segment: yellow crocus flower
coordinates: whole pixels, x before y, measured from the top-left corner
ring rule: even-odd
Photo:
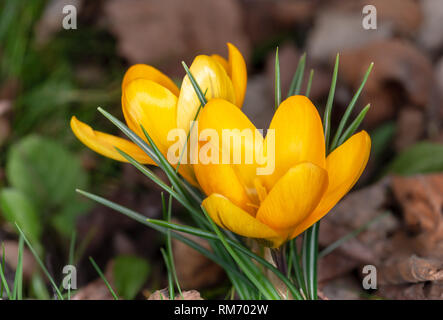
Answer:
[[[275,169],[270,175],[256,175],[258,163],[216,164],[195,164],[194,169],[196,177],[202,189],[208,197],[203,201],[203,205],[212,219],[220,226],[242,236],[264,240],[270,247],[277,247],[286,241],[295,237],[311,226],[331,210],[335,205],[354,185],[362,173],[368,161],[371,143],[369,135],[364,131],[355,134],[326,157],[323,127],[318,111],[306,96],[293,96],[282,102],[273,118],[269,129],[274,129],[275,137]],[[236,128],[240,132],[245,129],[257,130],[250,121],[236,106],[225,100],[215,99],[208,102],[201,112],[199,123],[199,132],[209,128],[218,131],[218,136],[222,138],[222,130]],[[230,150],[231,155],[241,153],[254,148],[257,142],[250,139],[243,139],[241,143]],[[260,137],[259,145],[266,146],[266,138]]]
[[[122,108],[124,117],[129,128],[146,140],[140,125],[145,128],[161,152],[165,155],[169,147],[174,142],[166,140],[168,133],[171,129],[178,128],[189,130],[189,122],[194,119],[200,103],[193,87],[187,75],[184,77],[180,90],[170,78],[152,66],[141,64],[136,64],[129,68],[122,81]],[[218,55],[200,55],[196,57],[191,65],[190,70],[199,85],[206,93],[206,99],[221,98],[231,102],[239,108],[242,106],[246,89],[247,79],[246,65],[243,57],[239,50],[232,44],[228,43],[229,56],[228,60]],[[116,160],[126,162],[126,159],[114,148],[116,147],[133,157],[137,161],[144,164],[155,164],[136,144],[125,139],[95,130],[73,116],[71,120],[71,128],[78,139],[91,149],[100,154]],[[182,164],[179,170],[183,177],[193,185],[197,185],[192,166],[188,164]]]

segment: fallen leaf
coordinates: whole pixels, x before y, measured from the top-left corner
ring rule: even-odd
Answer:
[[[242,27],[242,13],[238,1],[232,0],[221,1],[213,0],[202,1],[196,0],[181,1],[169,0],[158,1],[154,0],[110,0],[105,3],[104,10],[110,31],[118,38],[118,50],[121,55],[128,59],[130,63],[147,63],[163,69],[169,74],[180,75],[184,74],[180,61],[189,61],[197,54],[211,54],[216,53],[227,56],[226,42],[231,42],[238,47],[247,58],[249,50],[249,44]]]
[[[183,291],[181,296],[180,294],[179,294],[175,296],[174,300],[203,300],[203,298],[201,297],[199,292],[195,290],[190,290],[188,291]],[[169,298],[169,294],[168,289],[164,289],[155,291],[148,299],[149,300],[170,300]]]
[[[177,275],[180,285],[184,289],[197,288],[197,289],[209,287],[219,282],[222,278],[224,274],[224,270],[212,261],[182,242],[173,238],[172,243],[173,254]],[[205,240],[199,237],[193,236],[186,234],[181,234],[184,236],[198,243],[207,249],[211,250],[209,243]]]
[[[419,108],[425,109],[428,105],[433,79],[432,65],[428,57],[407,41],[395,40],[387,40],[373,43],[358,49],[344,51],[340,59],[341,63],[340,68],[342,79],[356,91],[370,63],[374,61],[374,68],[366,84],[362,97],[362,106],[370,102],[372,106],[365,119],[365,123],[371,128],[394,117],[399,108],[408,105]]]

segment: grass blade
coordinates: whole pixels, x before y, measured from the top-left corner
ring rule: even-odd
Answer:
[[[277,46],[275,57],[275,110],[277,110],[281,102],[281,92],[280,73],[280,69],[278,53],[278,48]]]
[[[175,296],[174,291],[174,286],[173,279],[170,262],[168,256],[163,248],[160,249],[160,250],[166,266],[167,270],[168,286],[169,296],[170,300],[174,300]]]
[[[306,53],[304,53],[300,58],[289,89],[287,97],[300,94],[302,82],[303,82],[305,65],[306,63]]]
[[[15,224],[20,234],[23,238],[27,246],[28,246],[35,258],[42,270],[43,271],[53,287],[56,293],[60,300],[63,300],[63,297],[54,280],[47,269],[35,250],[25,235],[22,230],[16,222]]]
[[[336,133],[333,139],[331,146],[331,150],[333,150],[338,146],[339,138],[341,135],[353,110],[357,100],[359,97],[365,85],[374,65],[373,61],[368,68],[358,89],[354,95],[347,108],[340,122]]]
[[[7,296],[9,300],[12,300],[13,297],[10,291],[5,275],[5,269],[6,265],[5,260],[5,249],[3,241],[2,244],[2,260],[0,268],[0,274],[2,285],[1,290],[2,288],[0,298],[4,297],[3,296],[3,288],[6,292]]]
[[[350,239],[355,237],[362,232],[378,221],[387,216],[387,215],[391,213],[388,211],[384,211],[386,212],[381,213],[372,219],[356,229],[350,232],[341,238],[331,244],[319,253],[319,258],[321,258],[329,254],[339,247],[344,243]]]
[[[19,241],[18,256],[17,261],[17,265],[14,282],[13,293],[12,295],[14,300],[22,300],[23,298],[22,292],[23,286],[23,255],[24,245],[23,236],[20,236]]]
[[[329,143],[331,127],[331,114],[332,108],[335,92],[338,73],[339,59],[339,54],[337,54],[336,57],[332,79],[329,93],[326,106],[325,109],[323,122],[324,128],[325,142],[326,148],[326,152],[328,152],[329,148]]]
[[[262,281],[258,280],[256,274],[251,269],[251,265],[247,266],[242,258],[233,250],[231,246],[215,224],[209,216],[204,208],[205,207],[201,207],[205,215],[210,222],[212,226],[214,231],[227,250],[238,265],[248,278],[267,299],[277,300],[282,299],[271,284],[269,288],[269,286],[265,286],[263,282],[270,282],[267,278],[263,277]]]
[[[92,257],[89,257],[89,259],[94,268],[104,282],[110,292],[115,300],[119,300],[118,297],[110,284],[101,270],[96,263]]]
[[[314,71],[315,70],[311,69],[307,85],[307,87],[306,91],[305,96],[309,98],[311,90],[312,83],[313,81]]]
[[[76,191],[86,197],[108,207],[117,211],[127,216],[132,219],[152,228],[157,231],[165,233],[166,229],[149,222],[144,216],[134,211],[101,197],[87,192],[82,190],[77,189]],[[181,235],[176,233],[172,233],[171,236],[184,243],[191,247],[211,260],[218,264],[227,271],[231,271],[239,277],[242,277],[244,281],[248,281],[246,278],[230,265],[223,260],[212,252],[203,247],[195,242]]]
[[[302,263],[305,282],[306,289],[309,299],[313,300],[317,300],[317,270],[318,248],[318,237],[320,222],[317,222],[304,233],[303,242],[303,246]]]
[[[198,84],[194,77],[190,71],[188,67],[184,61],[182,61],[182,64],[186,72],[195,91],[202,106],[204,106],[207,102],[205,95]]]
[[[368,104],[359,114],[356,118],[347,129],[340,138],[338,142],[338,147],[342,144],[350,137],[354,134],[364,119],[366,115],[370,108],[370,104]]]
[[[289,280],[282,273],[266,260],[250,251],[250,250],[239,243],[234,241],[230,239],[225,240],[236,249],[242,253],[247,255],[255,260],[270,270],[283,282],[287,285],[294,297],[302,299],[297,290]],[[193,227],[180,225],[166,222],[161,220],[153,219],[147,219],[147,221],[162,227],[171,229],[179,232],[186,233],[203,238],[210,240],[214,240],[221,241],[219,237],[214,233],[198,229]]]

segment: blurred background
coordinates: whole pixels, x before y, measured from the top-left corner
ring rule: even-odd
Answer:
[[[332,121],[337,124],[372,61],[375,65],[355,110],[356,115],[368,102],[372,105],[363,125],[371,135],[373,144],[369,166],[355,188],[322,222],[320,244],[323,249],[345,236],[350,239],[320,260],[319,280],[322,297],[329,299],[443,299],[443,96],[443,0],[351,0],[331,1],[309,0],[99,0],[3,0],[0,4],[0,240],[4,245],[7,281],[12,283],[17,261],[18,236],[13,221],[17,221],[39,253],[52,276],[61,283],[62,269],[68,262],[71,243],[76,243],[73,258],[77,268],[78,288],[76,299],[112,299],[111,295],[88,260],[92,256],[121,296],[128,299],[149,297],[152,292],[167,286],[164,264],[159,249],[165,242],[161,235],[109,209],[89,202],[74,193],[77,187],[103,196],[151,217],[161,218],[160,190],[128,164],[121,164],[93,153],[75,138],[69,127],[70,116],[75,115],[98,130],[118,134],[118,130],[95,110],[100,106],[122,119],[120,106],[121,82],[125,70],[133,63],[145,63],[157,67],[179,83],[184,75],[181,60],[190,65],[197,54],[227,54],[226,42],[232,42],[241,50],[247,62],[248,82],[244,110],[258,128],[267,128],[273,113],[275,48],[279,47],[282,91],[285,96],[301,54],[308,53],[303,91],[311,68],[315,70],[310,98],[322,113],[328,95],[335,55],[340,52],[340,64]],[[223,270],[183,244],[174,242],[174,255],[179,279],[184,289],[198,289],[204,298],[224,298],[230,287]],[[26,249],[24,257],[24,276],[27,297],[48,298],[54,296],[31,253]],[[378,290],[367,291],[362,288],[362,267],[369,264],[377,266]],[[364,30],[362,8],[371,3],[377,10],[377,29]],[[77,10],[77,29],[65,30],[62,26],[65,5],[73,5]],[[178,221],[186,222],[187,218],[181,207],[175,203],[173,215]]]

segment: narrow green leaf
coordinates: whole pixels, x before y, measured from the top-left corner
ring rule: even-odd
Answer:
[[[275,110],[277,110],[281,102],[281,96],[280,69],[278,53],[278,48],[277,46],[275,57]]]
[[[370,104],[368,104],[359,114],[346,130],[340,138],[337,145],[339,146],[342,144],[355,133],[358,128],[364,119],[366,115],[370,108]]]
[[[13,291],[13,298],[16,300],[22,300],[23,298],[22,292],[23,286],[23,255],[24,245],[23,236],[20,236],[19,241],[18,255],[17,262],[17,266],[15,276]]]
[[[170,300],[174,300],[175,299],[174,288],[173,278],[171,268],[170,262],[168,257],[164,249],[162,247],[160,250],[166,266],[167,270],[168,285],[169,297]]]
[[[257,288],[267,299],[277,300],[282,299],[272,286],[269,288],[263,284],[270,281],[265,278],[260,279],[263,281],[260,281],[251,269],[251,265],[246,265],[244,260],[233,250],[231,246],[226,239],[223,234],[209,216],[204,207],[202,206],[202,210],[205,215],[211,224],[215,233],[216,233],[218,237],[232,257],[234,259],[241,269],[249,279]]]
[[[311,90],[313,79],[314,74],[314,70],[312,69],[311,69],[307,85],[306,94],[305,92],[306,97],[308,97],[309,98]]]
[[[10,301],[11,299],[12,301],[13,297],[11,293],[6,279],[5,272],[6,263],[5,262],[5,249],[3,241],[2,244],[2,260],[0,268],[0,274],[2,285],[1,298],[3,295],[3,288],[6,292],[7,296]]]
[[[338,146],[339,138],[341,135],[353,110],[357,100],[359,97],[363,89],[372,70],[374,63],[372,62],[368,68],[358,89],[354,95],[347,108],[340,122],[337,130],[332,142],[331,146],[331,150],[335,149]]]
[[[304,72],[306,61],[306,53],[304,53],[300,58],[289,89],[287,97],[300,94],[302,84],[304,76]]]
[[[184,61],[182,61],[182,64],[191,82],[200,102],[202,106],[205,106],[207,102],[207,101],[203,92],[192,74]]]
[[[389,211],[385,211],[362,225],[356,229],[350,232],[341,238],[337,240],[324,249],[319,253],[319,258],[321,258],[329,254],[339,247],[344,243],[349,240],[355,237],[362,232],[367,229],[372,225],[388,215],[390,213]]]
[[[332,108],[335,92],[338,72],[339,60],[339,54],[337,54],[331,83],[330,89],[325,109],[323,122],[325,139],[326,150],[328,153],[329,147],[329,143],[331,127],[331,114]]]
[[[94,268],[99,275],[101,279],[102,279],[115,300],[118,300],[118,297],[110,284],[101,270],[92,257],[89,257],[89,259]]]
[[[317,300],[317,270],[318,248],[318,237],[320,222],[317,222],[305,232],[303,238],[303,242],[302,263],[306,289],[309,299],[313,300]]]
[[[152,223],[148,222],[144,216],[136,212],[106,199],[82,190],[77,189],[76,191],[86,197],[121,213],[136,221],[137,221],[160,232],[165,233],[166,229],[158,226]],[[248,280],[235,269],[230,265],[213,253],[195,242],[181,235],[176,233],[172,233],[171,236],[184,243],[191,247],[211,260],[218,264],[223,268],[228,271],[228,270],[236,274],[236,276],[243,278],[244,282]]]
[[[56,293],[60,300],[63,300],[63,296],[55,283],[54,279],[52,277],[37,253],[18,224],[17,223],[15,224],[19,232],[23,238],[26,244],[29,248],[34,256],[37,262],[48,279],[53,287]]]
[[[294,297],[298,299],[302,299],[297,290],[285,275],[282,273],[266,260],[250,251],[250,249],[246,248],[239,243],[230,239],[226,239],[227,242],[243,254],[245,254],[252,258],[270,270],[281,280],[287,285]],[[162,227],[171,229],[179,232],[186,233],[206,239],[210,240],[214,240],[221,241],[219,237],[214,233],[207,231],[188,226],[180,225],[160,220],[154,219],[147,219],[147,221]]]

